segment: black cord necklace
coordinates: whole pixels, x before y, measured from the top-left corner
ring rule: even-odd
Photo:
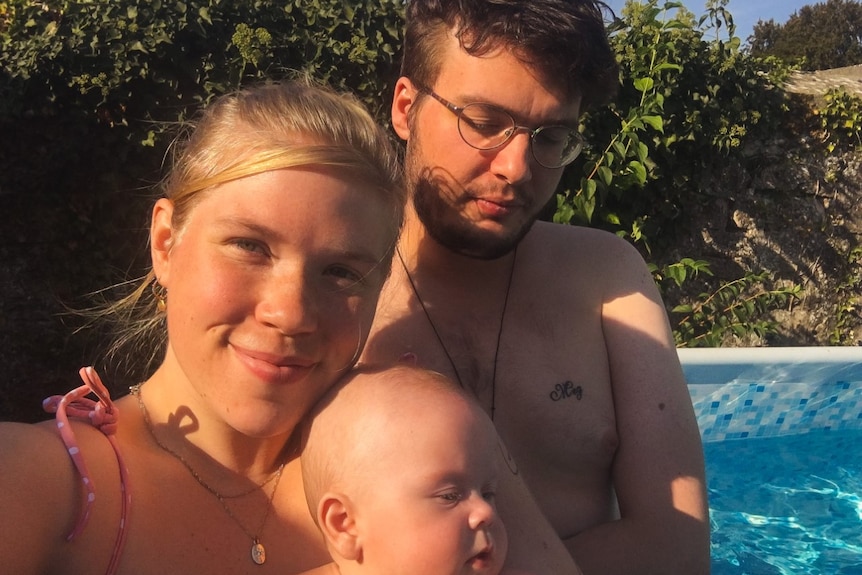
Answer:
[[[496,379],[499,351],[509,297],[514,275],[517,252],[517,245],[513,254],[513,258],[505,294],[496,341],[492,373],[490,417],[494,421],[496,405]],[[440,333],[435,325],[408,269],[398,246],[396,252],[415,296],[452,369],[459,384],[462,388],[466,388],[454,361],[449,352]],[[475,393],[475,389],[469,388]]]

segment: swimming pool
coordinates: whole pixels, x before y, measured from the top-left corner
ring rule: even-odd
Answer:
[[[710,502],[713,575],[862,575],[862,348],[788,348],[679,349],[704,444]]]

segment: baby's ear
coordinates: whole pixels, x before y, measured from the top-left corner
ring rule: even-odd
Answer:
[[[362,545],[361,538],[357,524],[353,504],[349,497],[343,494],[334,492],[328,492],[320,499],[317,515],[318,523],[327,541],[331,552],[335,553],[345,560],[362,561]]]

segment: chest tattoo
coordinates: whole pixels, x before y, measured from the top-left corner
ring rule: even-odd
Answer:
[[[583,398],[583,389],[581,385],[575,386],[572,381],[564,381],[566,382],[556,384],[554,390],[550,392],[549,396],[554,402],[559,401],[573,397],[579,401]]]

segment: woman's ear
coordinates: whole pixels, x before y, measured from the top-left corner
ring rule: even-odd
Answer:
[[[415,101],[418,91],[408,78],[402,76],[397,82],[394,92],[391,110],[391,116],[393,128],[400,138],[406,141],[409,139],[410,132],[409,121],[409,112]]]
[[[353,505],[349,497],[340,493],[326,492],[320,500],[317,513],[318,524],[324,535],[331,553],[337,554],[341,558],[352,561],[362,561],[362,542],[357,524]]]
[[[154,273],[160,284],[167,288],[169,283],[170,261],[170,251],[175,242],[175,231],[172,226],[173,203],[166,198],[160,198],[153,207],[150,232],[150,249]]]

